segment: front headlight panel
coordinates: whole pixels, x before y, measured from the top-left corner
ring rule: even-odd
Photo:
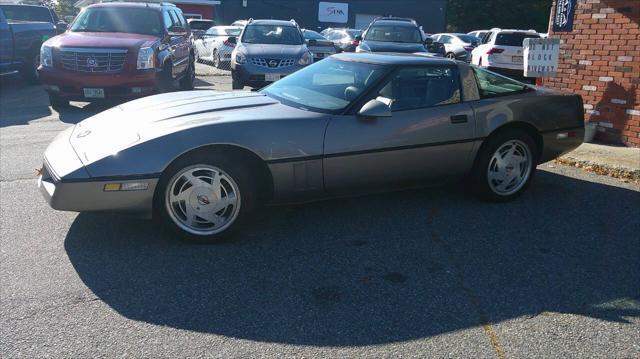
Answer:
[[[305,52],[301,57],[298,62],[299,65],[308,65],[312,63],[313,57],[311,53],[312,52]]]
[[[155,52],[153,48],[148,47],[144,47],[139,50],[137,60],[137,69],[149,69],[154,68],[155,64]]]
[[[52,49],[50,46],[42,45],[40,51],[40,65],[44,67],[51,67],[53,66],[52,57]]]
[[[240,64],[241,65],[246,63],[246,56],[240,52],[236,52],[234,59],[235,59],[236,64]]]

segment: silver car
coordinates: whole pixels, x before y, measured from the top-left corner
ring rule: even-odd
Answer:
[[[257,92],[198,91],[162,94],[131,101],[91,117],[60,133],[46,150],[38,186],[53,209],[72,211],[107,211],[128,212],[156,218],[185,237],[198,242],[217,241],[239,229],[259,205],[285,203],[419,185],[428,185],[468,178],[478,195],[493,201],[508,201],[520,195],[530,184],[538,164],[560,156],[582,144],[584,128],[581,96],[530,86],[465,63],[439,58],[412,55],[341,53],[307,67]]]
[[[232,54],[231,68],[232,74],[232,89],[241,89],[245,86],[256,88],[262,87],[269,83],[276,81],[312,63],[313,55],[307,47],[300,29],[295,21],[269,20],[255,20],[249,19],[239,38],[230,38],[231,42],[236,40],[237,44]]]
[[[433,40],[443,44],[445,48],[445,57],[462,61],[471,62],[471,53],[479,44],[481,40],[475,36],[458,33],[443,33],[439,34],[435,34],[431,36]]]
[[[229,37],[236,37],[240,35],[242,28],[234,26],[216,26],[209,28],[201,37],[194,42],[197,62],[207,62],[212,64],[217,68],[230,70],[231,55],[234,48],[235,44],[229,41]]]

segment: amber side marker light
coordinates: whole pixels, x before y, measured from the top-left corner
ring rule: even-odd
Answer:
[[[148,189],[148,183],[140,182],[131,182],[127,183],[109,183],[105,184],[103,189],[105,192],[126,191],[143,191]]]

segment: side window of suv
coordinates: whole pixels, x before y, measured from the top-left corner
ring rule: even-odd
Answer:
[[[442,66],[428,66],[426,67],[415,67],[400,69],[391,80],[380,90],[378,100],[387,103],[392,111],[398,111],[416,109],[458,103],[461,101],[461,93],[459,85],[458,76],[454,68]]]
[[[168,31],[171,26],[173,26],[173,22],[171,17],[168,11],[164,10],[166,11],[163,11],[163,17],[165,28]]]

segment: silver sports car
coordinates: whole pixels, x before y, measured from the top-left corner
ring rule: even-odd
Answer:
[[[554,158],[579,146],[583,138],[583,110],[581,97],[524,84],[461,62],[406,54],[343,54],[336,55],[296,72],[258,92],[195,91],[163,94],[140,99],[106,110],[60,133],[46,151],[39,186],[50,206],[57,210],[130,212],[157,218],[189,239],[202,242],[218,240],[237,230],[259,204],[297,202],[321,197],[350,195],[367,191],[436,183],[467,178],[482,197],[498,201],[510,200],[522,193],[532,180],[537,164]]]

